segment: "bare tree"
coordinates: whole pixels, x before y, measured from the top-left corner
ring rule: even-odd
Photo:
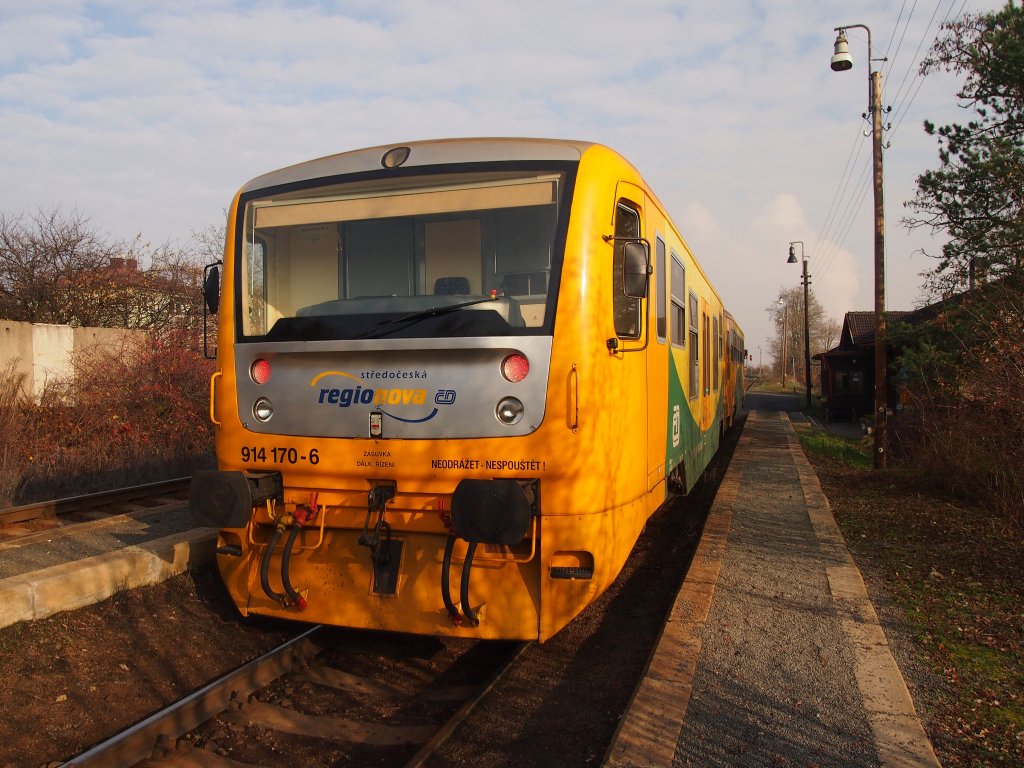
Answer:
[[[101,326],[158,329],[169,326],[182,327],[196,327],[196,319],[201,317],[200,289],[201,269],[194,253],[189,249],[166,244],[146,253],[139,249],[127,257],[113,259],[109,265],[86,276],[90,284],[90,292],[96,299],[93,323]],[[143,270],[139,266],[140,259],[149,263]]]
[[[838,343],[842,327],[842,323],[834,318],[828,317],[820,326],[817,346],[820,351],[826,351],[835,347]],[[812,337],[812,345],[814,345],[814,341]],[[811,354],[818,354],[816,352]]]
[[[202,241],[185,248],[165,244],[153,250],[138,235],[129,243],[113,241],[97,232],[88,219],[75,211],[68,215],[55,209],[30,216],[0,214],[0,317],[18,321],[88,326],[136,328],[197,327],[202,314],[200,258],[204,258],[206,247]]]
[[[768,351],[775,358],[777,371],[781,378],[783,346],[785,350],[787,376],[796,376],[796,381],[805,382],[803,359],[805,346],[804,325],[804,298],[802,285],[789,288],[780,288],[777,298],[766,309],[776,329],[775,335],[769,340]],[[839,322],[827,315],[811,290],[808,296],[810,343],[811,356],[830,349],[838,333]],[[785,329],[785,344],[783,345],[783,333]]]
[[[227,211],[225,210],[221,223],[211,224],[199,230],[192,230],[192,239],[195,246],[196,256],[203,265],[215,263],[223,258],[226,240],[226,229]]]
[[[80,314],[89,314],[86,308],[91,298],[78,290],[81,276],[106,266],[120,250],[120,246],[111,244],[93,228],[88,219],[75,211],[68,215],[54,209],[47,211],[41,210],[32,215],[8,215],[0,213],[0,316],[10,320],[44,323],[81,324]]]

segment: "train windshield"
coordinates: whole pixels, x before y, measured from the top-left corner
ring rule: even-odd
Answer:
[[[246,202],[239,281],[239,314],[243,339],[280,341],[550,334],[567,208],[566,174],[560,171],[449,174],[362,181],[251,199]]]

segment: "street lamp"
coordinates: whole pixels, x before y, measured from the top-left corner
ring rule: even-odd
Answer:
[[[886,326],[885,317],[884,232],[882,137],[882,75],[879,70],[871,71],[872,53],[870,28],[861,24],[853,24],[834,28],[838,33],[834,46],[834,54],[831,60],[832,71],[845,71],[851,69],[853,65],[845,30],[852,28],[863,28],[868,35],[869,110],[872,120],[874,214],[875,329],[875,393],[874,468],[884,469],[887,462],[887,416],[888,408]]]
[[[802,262],[802,279],[804,290],[804,319],[805,361],[806,407],[811,407],[811,387],[810,360],[809,327],[809,276],[807,271],[808,265],[808,258],[805,253],[803,241],[790,241],[789,246],[789,256],[787,263],[797,263],[794,245],[800,243]]]

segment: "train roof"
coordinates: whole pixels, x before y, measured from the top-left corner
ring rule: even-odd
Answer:
[[[464,138],[432,140],[389,144],[337,154],[293,165],[261,175],[248,182],[242,189],[243,193],[270,187],[347,174],[374,171],[382,168],[384,155],[390,150],[403,147],[409,148],[409,154],[402,167],[428,166],[432,165],[497,161],[565,161],[578,162],[584,153],[594,143],[568,140],[533,138]]]

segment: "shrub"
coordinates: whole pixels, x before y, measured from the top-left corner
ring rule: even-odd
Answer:
[[[906,414],[898,423],[896,433],[905,453],[905,461],[923,481],[988,506],[994,514],[1019,527],[1024,526],[1024,374],[1024,289],[1024,279],[1020,275],[987,285],[951,303],[917,337],[901,358],[908,381]]]
[[[35,425],[22,481],[26,498],[49,498],[159,480],[190,473],[195,468],[212,464],[212,432],[207,411],[210,364],[200,356],[201,341],[192,330],[168,329],[126,341],[116,348],[89,347],[73,359],[74,376],[68,380],[48,382],[40,403],[31,407]]]
[[[12,361],[0,373],[0,507],[12,505],[23,479],[23,469],[26,463],[25,438],[29,433],[28,405],[23,388],[26,376],[17,370],[16,361]]]

